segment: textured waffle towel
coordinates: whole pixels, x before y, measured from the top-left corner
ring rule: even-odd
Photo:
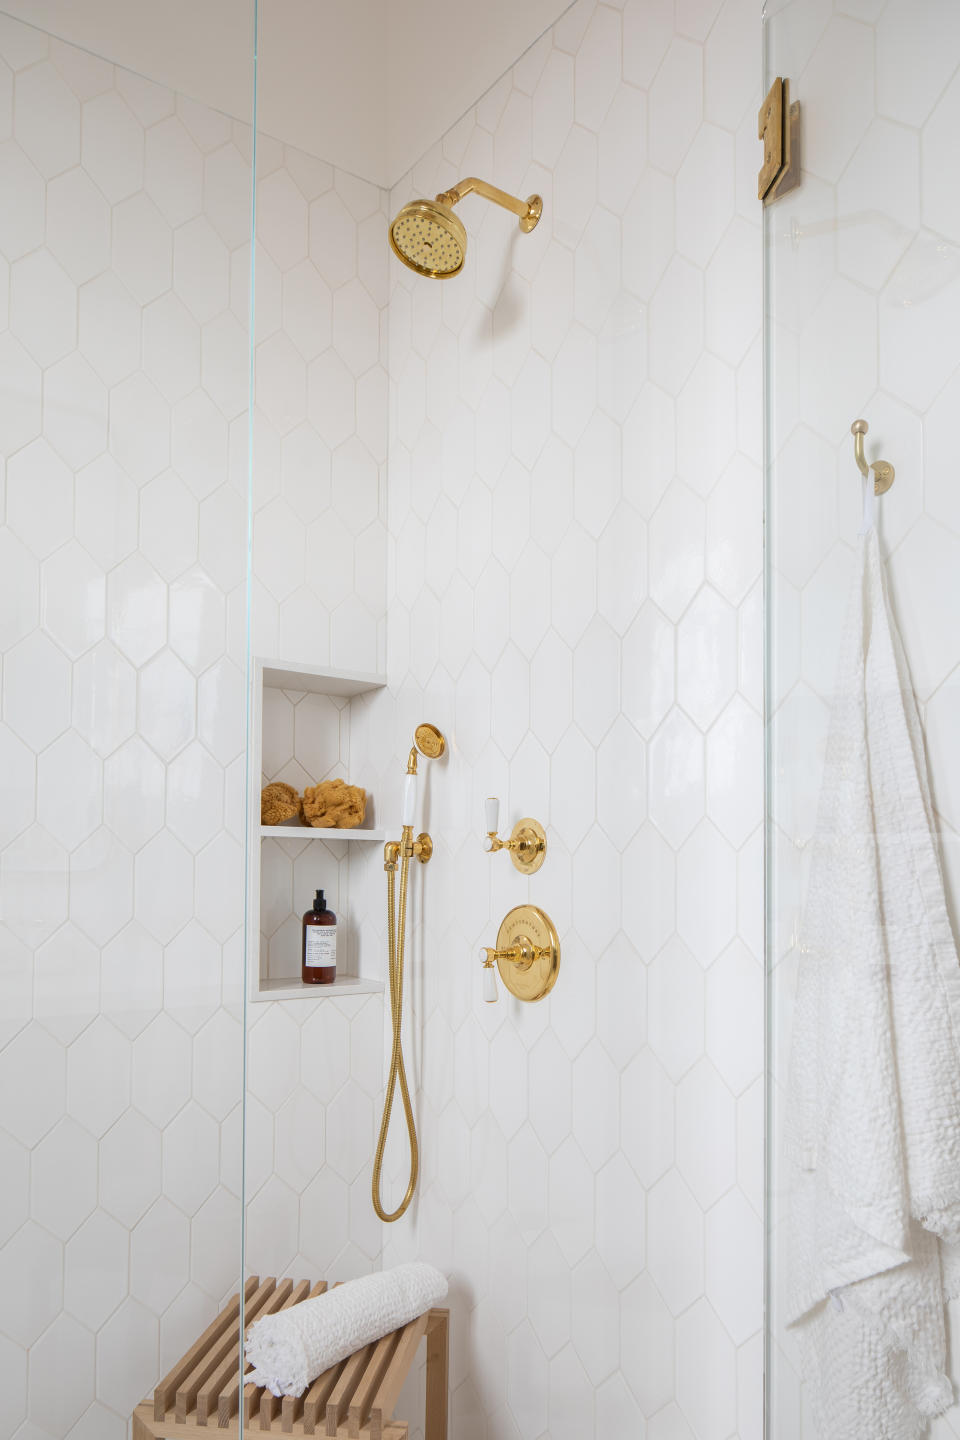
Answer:
[[[256,1385],[265,1387],[275,1395],[300,1395],[316,1377],[360,1349],[414,1319],[447,1297],[447,1280],[434,1266],[418,1262],[408,1263],[346,1283],[288,1309],[252,1322],[247,1332],[245,1346],[246,1359],[255,1367],[249,1380]]]
[[[787,1131],[791,1180],[789,1316],[798,1332],[820,1440],[914,1440],[954,1398],[945,1370],[945,1297],[951,1292],[960,1228],[960,968],[946,904],[920,724],[903,650],[889,604],[876,533],[871,527],[863,538],[859,575],[843,635],[838,681],[830,725],[803,931],[794,1019]]]

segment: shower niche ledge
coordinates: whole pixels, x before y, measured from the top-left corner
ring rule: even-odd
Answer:
[[[356,707],[385,686],[385,676],[316,666],[256,656],[251,673],[251,756],[248,807],[248,935],[259,937],[258,954],[249,964],[249,996],[252,1001],[336,998],[384,991],[384,979],[364,968],[358,934],[349,912],[350,864],[364,864],[371,845],[382,844],[386,833],[376,824],[376,796],[369,796],[364,824],[354,829],[315,828],[301,822],[267,827],[259,822],[261,786],[277,781],[287,782],[302,793],[306,786],[339,777],[363,785],[366,779],[350,770],[350,733]],[[328,904],[338,915],[337,978],[331,985],[304,985],[300,978],[301,916],[311,905],[317,888],[324,888]]]

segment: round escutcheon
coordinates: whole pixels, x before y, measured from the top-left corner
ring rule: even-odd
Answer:
[[[497,950],[506,950],[518,945],[524,950],[535,953],[531,960],[519,963],[508,959],[498,959],[497,964],[501,979],[510,992],[522,1001],[537,1001],[547,995],[555,984],[560,965],[560,948],[558,934],[549,916],[541,909],[532,905],[521,905],[508,912],[500,927],[497,938]]]
[[[531,875],[539,870],[544,862],[547,842],[545,829],[537,820],[525,816],[514,826],[511,836],[512,846],[510,856],[515,868],[523,874]]]

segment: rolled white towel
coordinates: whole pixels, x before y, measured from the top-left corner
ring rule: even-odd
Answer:
[[[316,1377],[351,1354],[414,1319],[447,1296],[447,1279],[432,1265],[414,1261],[351,1281],[275,1314],[254,1321],[246,1332],[245,1351],[247,1360],[255,1367],[249,1379],[256,1385],[265,1387],[275,1395],[300,1395]]]

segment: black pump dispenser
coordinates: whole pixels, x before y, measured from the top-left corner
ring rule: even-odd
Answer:
[[[336,979],[336,952],[337,916],[327,907],[323,888],[317,888],[312,908],[302,916],[302,961],[301,974],[304,984],[330,984]]]

